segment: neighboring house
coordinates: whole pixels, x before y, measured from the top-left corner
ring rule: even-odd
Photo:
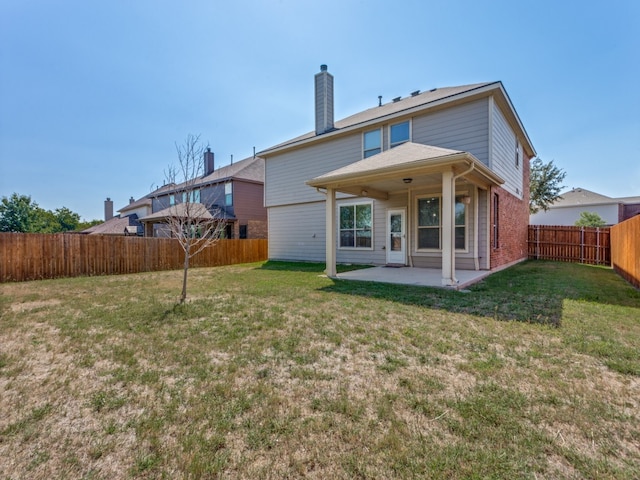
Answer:
[[[412,92],[407,98],[398,98],[338,121],[333,120],[333,78],[324,64],[315,78],[316,130],[260,152],[265,161],[265,205],[268,211],[269,231],[269,258],[281,260],[326,261],[328,276],[336,276],[336,262],[384,265],[441,268],[443,285],[456,285],[455,269],[493,270],[527,258],[527,244],[529,181],[529,160],[537,154],[501,82],[485,83]]]
[[[580,218],[581,212],[589,212],[598,214],[608,225],[613,225],[640,214],[640,196],[613,198],[581,188],[576,188],[561,194],[561,198],[549,206],[547,212],[542,210],[530,216],[530,224],[535,225],[574,225]]]
[[[87,234],[108,235],[143,235],[143,226],[139,219],[151,213],[151,207],[152,203],[150,198],[144,197],[136,201],[132,196],[128,205],[118,211],[118,216],[113,216],[113,201],[109,198],[106,199],[104,204],[105,214],[105,222],[91,227],[81,232]]]
[[[188,194],[190,203],[209,207],[209,214],[215,219],[226,223],[225,238],[267,238],[267,213],[263,204],[264,188],[264,160],[259,157],[251,157],[214,170],[214,154],[208,148],[204,155],[205,174],[193,184],[190,192],[184,192],[184,186],[170,184],[162,187],[148,196],[152,200],[151,213],[138,219],[144,226],[144,236],[170,236],[166,223],[167,217],[179,213],[182,204],[186,201]]]

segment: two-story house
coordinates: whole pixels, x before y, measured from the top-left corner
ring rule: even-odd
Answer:
[[[252,157],[215,169],[214,153],[208,148],[203,157],[203,169],[204,173],[201,177],[188,182],[188,188],[183,184],[167,184],[136,200],[132,197],[128,205],[120,209],[118,216],[113,217],[113,202],[109,197],[105,202],[105,222],[85,230],[86,234],[139,235],[162,237],[170,235],[170,229],[166,226],[168,217],[178,214],[188,195],[189,202],[204,212],[208,218],[225,223],[225,238],[247,239],[267,238],[267,213],[263,203],[264,191],[264,160],[259,157]]]
[[[168,184],[149,195],[152,213],[138,219],[144,226],[144,236],[170,236],[166,221],[169,216],[179,214],[181,206],[187,202],[202,207],[203,215],[225,223],[225,238],[267,238],[267,214],[263,203],[264,189],[264,160],[259,157],[251,157],[217,169],[214,168],[214,153],[208,148],[204,155],[204,173],[202,177],[188,183],[187,189],[184,184]]]
[[[313,261],[325,261],[327,275],[336,276],[336,262],[433,268],[441,269],[443,285],[457,285],[456,269],[494,270],[527,258],[529,161],[536,153],[518,115],[501,81],[412,92],[406,99],[399,97],[338,121],[333,120],[333,77],[323,64],[315,79],[316,129],[259,153],[265,160],[265,205],[268,211],[270,259]]]

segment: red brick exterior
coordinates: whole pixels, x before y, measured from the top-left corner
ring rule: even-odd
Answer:
[[[496,245],[493,227],[491,231],[491,263],[490,267],[492,270],[527,258],[527,247],[529,216],[529,185],[530,159],[525,155],[523,163],[523,195],[521,199],[511,194],[501,187],[493,187],[490,192],[491,198],[491,224],[493,224],[494,214],[494,195],[498,195],[498,244]]]

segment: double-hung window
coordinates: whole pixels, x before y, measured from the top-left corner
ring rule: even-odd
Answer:
[[[367,158],[373,155],[377,154],[381,152],[381,130],[377,129],[371,131],[365,132],[363,136],[363,158]]]
[[[442,249],[441,242],[442,218],[442,199],[438,196],[432,196],[418,198],[418,223],[417,227],[418,231],[417,246],[418,250],[438,250]],[[456,250],[462,250],[466,249],[466,205],[463,201],[463,196],[455,196],[455,233],[454,237]]]
[[[395,124],[390,126],[390,148],[393,148],[397,146],[410,140],[410,121],[406,121],[401,123]]]
[[[341,205],[339,210],[340,232],[340,248],[364,248],[368,249],[372,248],[372,203],[363,203],[359,204]]]

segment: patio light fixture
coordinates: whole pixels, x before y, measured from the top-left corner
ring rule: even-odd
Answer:
[[[411,178],[404,178],[403,181],[405,184],[409,184],[411,183],[413,179]]]

